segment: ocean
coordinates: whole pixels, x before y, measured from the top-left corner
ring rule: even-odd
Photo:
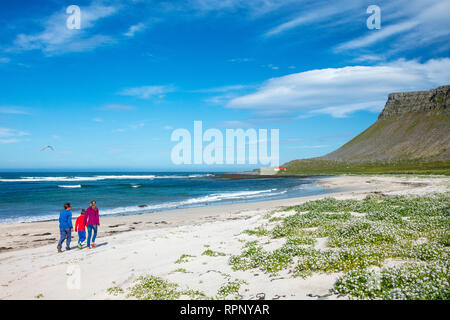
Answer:
[[[277,199],[322,194],[330,191],[314,184],[321,178],[276,178],[232,180],[211,179],[212,173],[166,172],[131,173],[107,172],[98,172],[18,173],[0,173],[0,224],[49,220],[57,219],[64,203],[71,202],[73,215],[78,215],[82,208],[87,208],[91,200],[96,200],[101,216],[133,214],[180,208]]]

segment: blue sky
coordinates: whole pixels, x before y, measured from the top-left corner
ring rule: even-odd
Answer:
[[[17,1],[2,2],[0,14],[0,169],[88,169],[167,170],[239,170],[256,166],[231,166],[214,167],[198,165],[179,167],[171,164],[170,153],[175,143],[170,141],[171,132],[177,128],[193,129],[193,120],[203,120],[203,128],[263,128],[280,130],[280,162],[323,155],[337,148],[375,122],[390,92],[428,89],[450,83],[450,1],[336,1],[252,0],[130,1]],[[66,27],[66,8],[73,3],[81,8],[81,30],[71,30]],[[381,8],[381,29],[368,30],[366,7],[374,4]],[[52,145],[56,151],[39,151],[45,145]]]

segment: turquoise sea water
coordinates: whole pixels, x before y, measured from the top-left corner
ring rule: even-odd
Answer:
[[[75,217],[80,212],[81,208],[88,208],[90,200],[95,199],[102,215],[112,215],[133,214],[179,208],[277,199],[319,194],[331,191],[315,185],[319,178],[279,178],[236,180],[226,180],[210,179],[211,173],[188,173],[153,172],[143,173],[96,172],[20,173],[10,173],[0,173],[0,223],[11,223],[56,219],[65,202],[71,202]]]

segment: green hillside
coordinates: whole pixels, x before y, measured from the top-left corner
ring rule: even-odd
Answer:
[[[286,174],[300,173],[304,174],[357,173],[435,173],[448,174],[450,167],[450,86],[443,86],[432,90],[415,92],[390,94],[387,102],[377,121],[370,127],[335,151],[318,158],[296,160],[283,164],[287,169]]]

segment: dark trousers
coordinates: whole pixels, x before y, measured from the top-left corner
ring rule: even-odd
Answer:
[[[64,240],[68,240],[66,242],[66,248],[70,249],[71,235],[71,229],[69,228],[63,228],[65,229],[60,229],[60,239],[58,243],[58,247],[62,247]]]

